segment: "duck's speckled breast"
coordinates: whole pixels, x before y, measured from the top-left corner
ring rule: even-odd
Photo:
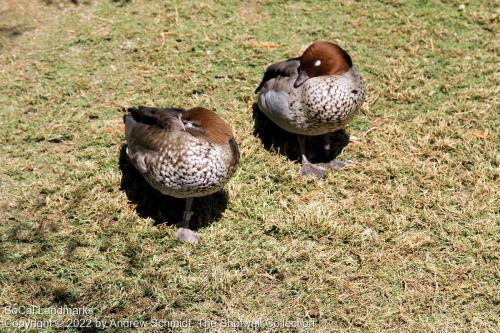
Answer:
[[[344,127],[350,122],[357,112],[364,101],[365,97],[365,86],[362,77],[356,71],[347,77],[337,75],[317,77],[308,80],[300,87],[303,89],[295,89],[290,92],[289,99],[289,105],[290,113],[294,126],[301,130],[299,134],[316,135],[328,133]]]
[[[236,170],[236,166],[232,160],[234,159],[233,152],[229,144],[224,145],[214,144],[186,134],[180,137],[175,142],[170,142],[156,154],[147,156],[145,159],[148,171],[143,174],[147,181],[154,187],[164,194],[180,198],[205,196],[219,191],[227,182]]]

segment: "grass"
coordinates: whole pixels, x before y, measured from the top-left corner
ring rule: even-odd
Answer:
[[[3,307],[24,305],[90,307],[95,318],[142,320],[165,319],[255,320],[261,318],[310,321],[315,327],[303,330],[318,332],[499,332],[499,174],[500,78],[498,70],[499,13],[494,1],[455,1],[306,2],[270,1],[185,2],[181,1],[87,1],[79,6],[22,2],[6,1],[12,5],[0,14],[8,28],[27,27],[14,36],[0,32],[0,171],[0,303]],[[163,207],[151,192],[138,203],[123,188],[124,169],[118,162],[124,138],[121,108],[140,104],[191,107],[201,105],[215,110],[233,125],[242,156],[240,168],[223,195],[220,214],[199,226],[204,239],[196,246],[174,242],[176,219],[142,214],[138,206],[149,201],[163,212],[176,211],[179,202],[166,200]],[[370,90],[366,104],[348,129],[352,141],[340,156],[358,163],[319,182],[298,176],[299,165],[275,151],[267,151],[253,134],[251,106],[255,98],[253,92],[267,64],[299,54],[310,42],[324,38],[344,46],[364,76]],[[15,316],[0,312],[0,323],[18,318],[72,318],[68,316],[27,315]],[[202,218],[211,203],[199,199],[198,213]],[[179,331],[196,332],[204,330],[196,325]],[[295,332],[303,329],[289,328],[280,331]],[[264,326],[261,331],[278,331]]]

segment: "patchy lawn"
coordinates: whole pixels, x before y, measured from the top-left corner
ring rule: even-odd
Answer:
[[[433,1],[330,2],[246,1],[194,1],[83,1],[79,6],[55,1],[40,2],[7,0],[0,14],[0,208],[0,305],[4,307],[37,306],[89,307],[93,316],[47,315],[13,315],[0,310],[0,329],[5,330],[8,320],[85,318],[143,320],[214,320],[220,327],[223,320],[246,321],[261,319],[305,321],[315,328],[285,328],[279,332],[299,331],[499,332],[499,144],[500,113],[499,13],[494,1],[447,2]],[[267,64],[299,54],[310,42],[323,39],[337,42],[349,52],[368,84],[369,96],[361,112],[347,129],[352,139],[339,158],[357,161],[355,166],[330,175],[322,182],[299,176],[299,164],[274,150],[267,150],[255,135],[252,113],[253,93]],[[195,201],[196,222],[203,239],[197,246],[173,241],[183,201],[162,198],[139,178],[122,155],[123,136],[122,107],[142,105],[195,107],[201,105],[215,110],[232,124],[242,155],[240,168],[223,193]],[[183,332],[204,331],[197,322]],[[279,330],[263,325],[262,332]]]

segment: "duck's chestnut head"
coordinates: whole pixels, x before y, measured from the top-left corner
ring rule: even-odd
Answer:
[[[298,76],[294,84],[295,89],[299,87],[308,79],[314,77],[329,75],[341,75],[348,71],[352,66],[352,62],[350,57],[338,44],[322,41],[311,44],[304,52],[300,58],[300,65],[298,71]]]
[[[227,122],[225,121],[214,112],[204,108],[197,107],[189,110],[183,115],[183,121],[189,132],[193,131],[197,135],[204,137],[208,141],[217,144],[223,144],[228,143],[231,138],[233,138],[233,134],[231,128]]]

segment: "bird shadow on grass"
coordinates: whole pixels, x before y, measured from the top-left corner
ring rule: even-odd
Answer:
[[[119,166],[122,173],[121,184],[121,190],[125,191],[127,197],[132,203],[136,205],[135,209],[138,215],[143,218],[149,217],[153,219],[155,225],[165,223],[169,225],[174,225],[179,223],[182,219],[185,206],[185,200],[164,195],[150,185],[129,161],[126,152],[127,145],[123,144],[120,151]],[[228,196],[227,191],[223,190],[211,195],[194,199],[192,208],[193,212],[190,224],[190,228],[195,230],[208,225],[219,220],[227,207],[228,201]]]
[[[297,139],[297,135],[286,131],[282,129],[271,121],[258,107],[257,103],[254,103],[252,115],[254,122],[254,135],[261,140],[266,150],[271,151],[275,151],[285,156],[289,159],[295,161],[300,161],[300,151]],[[349,136],[343,128],[330,134],[330,153],[326,154],[324,148],[325,143],[324,139],[324,135],[306,137],[306,148],[307,158],[313,163],[320,163],[330,161],[338,156],[349,142]]]

